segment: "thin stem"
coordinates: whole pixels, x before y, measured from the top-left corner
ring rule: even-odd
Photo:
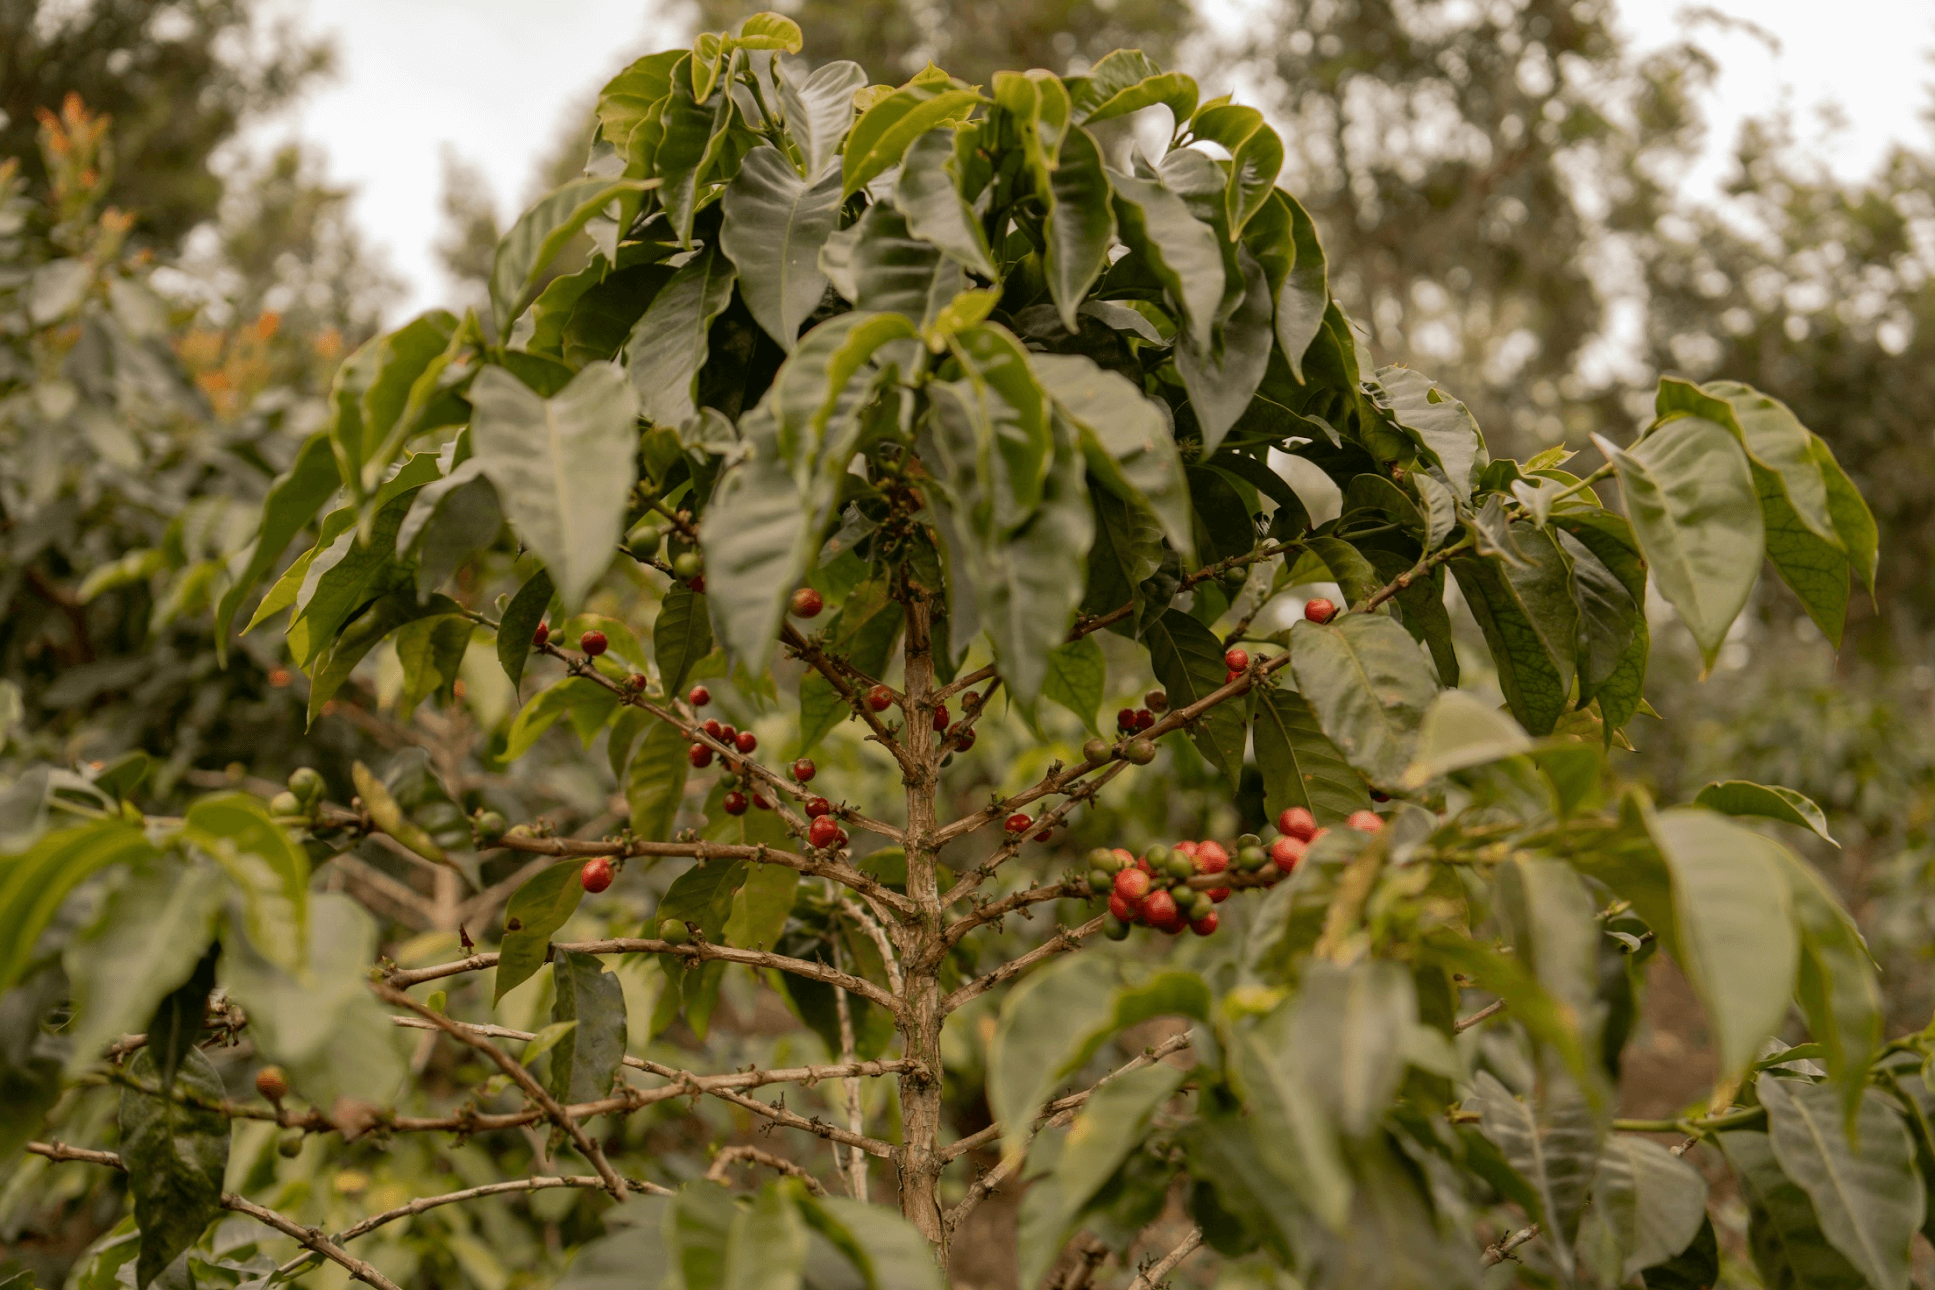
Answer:
[[[1003,984],[1043,961],[1078,948],[1080,941],[1100,930],[1108,915],[1100,915],[1076,927],[1060,927],[1050,940],[1030,951],[1005,963],[987,974],[963,985],[948,995],[942,1002],[943,1012],[950,1013],[982,994]]]
[[[750,1145],[734,1145],[723,1148],[714,1159],[705,1176],[706,1180],[725,1185],[731,1165],[742,1162],[761,1165],[802,1181],[814,1195],[825,1195],[825,1188],[810,1172],[794,1162]]]
[[[1203,1244],[1203,1234],[1201,1228],[1192,1228],[1188,1235],[1165,1255],[1151,1264],[1141,1269],[1130,1285],[1129,1290],[1153,1290],[1178,1266]]]

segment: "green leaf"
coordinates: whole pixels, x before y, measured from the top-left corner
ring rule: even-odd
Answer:
[[[1561,529],[1556,534],[1558,546],[1572,569],[1571,584],[1579,618],[1580,634],[1577,650],[1577,669],[1580,705],[1588,704],[1604,686],[1621,676],[1642,613],[1643,601],[1634,599],[1623,578],[1615,573],[1588,546]]]
[[[1764,785],[1743,780],[1708,782],[1695,797],[1695,804],[1727,815],[1763,817],[1805,828],[1825,840],[1838,845],[1828,831],[1826,818],[1820,807],[1805,795],[1785,787]]]
[[[1350,613],[1325,626],[1299,621],[1291,631],[1292,668],[1298,688],[1309,702],[1322,731],[1352,765],[1375,784],[1395,788],[1410,764],[1425,709],[1439,692],[1431,662],[1401,625],[1381,615]]]
[[[1184,200],[1155,179],[1110,172],[1117,222],[1123,241],[1141,257],[1181,311],[1188,328],[1189,338],[1200,352],[1211,350],[1212,330],[1225,290],[1225,272],[1222,252],[1213,229],[1193,217]]]
[[[346,523],[309,559],[293,600],[296,607],[288,634],[290,649],[300,665],[309,668],[330,649],[346,623],[373,600],[391,590],[414,587],[414,574],[396,559],[396,535],[412,504],[421,476],[435,477],[435,459],[430,454],[418,454],[391,483],[416,475],[418,481],[387,498],[380,493],[366,533],[355,523]],[[261,603],[252,628],[278,599],[285,583],[279,583]],[[326,520],[324,532],[328,534],[332,527]]]
[[[261,944],[274,946],[269,952],[300,960],[306,935],[309,875],[308,856],[271,817],[262,801],[242,793],[222,793],[198,800],[186,812],[181,836],[222,865],[245,894],[249,934]]]
[[[1291,1053],[1300,1084],[1325,1119],[1350,1138],[1363,1139],[1377,1130],[1395,1096],[1406,1066],[1400,1039],[1418,1018],[1413,980],[1401,965],[1384,960],[1362,959],[1347,967],[1317,959],[1307,965],[1297,994],[1280,1015],[1259,1024],[1259,1034],[1280,1042],[1279,1051]]]
[[[552,1013],[553,1023],[575,1023],[572,1030],[553,1049],[550,1077],[552,1095],[565,1104],[590,1102],[608,1096],[619,1071],[627,1037],[626,1002],[617,976],[606,972],[600,957],[571,951],[557,951],[552,965],[555,991]]]
[[[1106,1016],[1116,987],[1110,966],[1080,955],[1024,978],[1003,1001],[988,1047],[987,1098],[995,1118],[1002,1124],[1004,1156],[1019,1153],[1036,1112],[1063,1078],[1067,1056],[1083,1035]]]
[[[1269,1150],[1259,1151],[1224,1143],[1216,1153],[1226,1164],[1246,1165],[1256,1158],[1278,1185],[1274,1189],[1249,1169],[1242,1170],[1247,1185],[1240,1188],[1251,1198],[1279,1189],[1298,1200],[1327,1227],[1340,1228],[1346,1220],[1355,1187],[1334,1128],[1305,1084],[1307,1057],[1288,1048],[1283,1041],[1292,1005],[1285,1003],[1259,1025],[1233,1035],[1229,1055],[1232,1080],[1249,1115],[1243,1136],[1246,1142],[1269,1143]],[[1306,1230],[1311,1226],[1306,1219],[1293,1226]]]
[[[1536,1216],[1549,1233],[1548,1248],[1568,1277],[1573,1266],[1572,1243],[1590,1194],[1602,1136],[1577,1089],[1562,1084],[1547,1090],[1543,1109],[1538,1112],[1518,1099],[1488,1071],[1480,1071],[1475,1082],[1482,1115],[1481,1129],[1538,1195],[1541,1209]]]
[[[396,632],[396,650],[404,675],[404,686],[396,702],[399,716],[408,717],[423,699],[434,693],[451,691],[473,635],[474,623],[463,615],[451,614],[420,619],[405,625]]]
[[[0,990],[10,989],[22,980],[34,956],[35,945],[71,891],[92,874],[110,865],[139,863],[156,855],[142,830],[117,819],[61,830],[42,837],[25,854],[0,858]]]
[[[1157,104],[1168,106],[1177,127],[1189,120],[1196,108],[1199,94],[1194,80],[1180,73],[1164,73],[1139,50],[1115,50],[1091,67],[1087,76],[1071,84],[1072,112],[1074,121],[1091,124],[1132,113]]]
[[[1292,254],[1278,257],[1289,261],[1280,280],[1273,276],[1275,295],[1275,328],[1278,344],[1298,382],[1304,379],[1303,358],[1322,330],[1329,303],[1326,259],[1312,219],[1292,195],[1276,188],[1269,205],[1252,222],[1251,230],[1267,232],[1273,222],[1281,225],[1284,248]],[[1269,264],[1261,252],[1257,257]]]
[[[312,659],[313,675],[308,702],[308,721],[312,725],[330,699],[345,685],[359,663],[390,634],[409,624],[425,618],[441,618],[451,615],[460,607],[446,596],[434,595],[419,603],[413,587],[406,586],[381,597],[344,625],[339,635]]]
[[[1553,532],[1520,522],[1511,527],[1522,561],[1516,564],[1500,556],[1462,556],[1450,562],[1462,592],[1482,630],[1497,670],[1499,682],[1514,716],[1534,735],[1550,734],[1569,702],[1575,679],[1581,610],[1574,596],[1573,572]]]
[[[749,866],[745,860],[700,862],[687,869],[674,880],[661,899],[655,917],[659,919],[678,919],[695,925],[702,930],[708,940],[718,940],[731,913],[735,894],[746,880]]]
[[[917,79],[869,107],[854,124],[843,148],[841,200],[846,199],[898,162],[916,137],[949,121],[962,119],[984,98],[973,90],[949,88],[946,83],[922,83]]]
[[[490,282],[490,291],[497,333],[506,336],[511,325],[537,293],[545,267],[584,226],[622,194],[638,192],[658,186],[655,180],[588,178],[573,181],[549,193],[525,212],[496,246]]]
[[[768,950],[777,944],[792,910],[798,890],[800,876],[797,871],[777,864],[762,864],[752,866],[743,885],[735,896],[731,913],[724,927],[724,935],[728,944],[751,949]]]
[[[121,1150],[141,1234],[136,1286],[146,1288],[222,1214],[222,1184],[229,1157],[229,1121],[219,1111],[197,1107],[174,1098],[153,1096],[130,1088],[122,1091],[120,1104]],[[188,1050],[178,1081],[186,1093],[218,1104],[227,1096],[220,1076],[198,1049]],[[157,1077],[153,1059],[145,1049],[137,1052],[127,1065],[130,1077],[149,1085]]]
[[[453,343],[461,345],[459,320],[448,311],[439,309],[426,312],[378,340],[372,379],[359,398],[361,444],[350,454],[359,466],[358,490],[364,494],[373,493],[411,433],[425,428],[423,413],[433,391],[427,388],[412,417],[405,416],[413,392],[428,371],[433,389],[438,374],[449,365]],[[453,400],[444,410],[446,424],[462,420],[462,403]]]
[[[961,294],[966,282],[959,267],[943,255],[940,248],[911,234],[902,216],[888,203],[875,203],[854,225],[828,238],[820,254],[819,267],[838,293],[862,312],[899,313],[924,330],[938,325],[943,309]]]
[[[208,945],[198,958],[188,977],[158,1001],[144,1029],[148,1041],[146,1050],[153,1056],[159,1087],[166,1093],[171,1091],[182,1063],[201,1041],[211,993],[216,983],[215,968],[220,946]]]
[[[1701,1000],[1714,1038],[1721,1078],[1744,1070],[1757,1057],[1762,1040],[1779,1028],[1793,990],[1799,954],[1788,887],[1775,844],[1713,812],[1687,806],[1649,815],[1646,826],[1671,876],[1674,924],[1672,945],[1675,955]]]
[[[1427,460],[1437,464],[1456,495],[1467,496],[1489,460],[1481,432],[1465,405],[1450,396],[1424,375],[1408,367],[1392,366],[1380,369],[1370,384],[1373,402],[1415,442]]]
[[[1224,685],[1225,668],[1221,641],[1207,628],[1188,615],[1171,608],[1148,626],[1144,638],[1150,652],[1152,670],[1168,694],[1171,709],[1179,709],[1193,704]],[[1246,743],[1243,715],[1238,704],[1226,703],[1210,708],[1189,734],[1205,758],[1221,771],[1233,790],[1240,775]]]
[[[1365,555],[1349,542],[1333,537],[1313,537],[1306,540],[1307,551],[1319,560],[1343,593],[1347,605],[1354,607],[1363,604],[1382,588],[1383,580],[1376,569]]]
[[[662,686],[669,697],[683,693],[685,679],[699,660],[711,653],[713,645],[707,598],[682,583],[675,583],[667,592],[653,626],[653,648]]]
[[[1905,1290],[1909,1283],[1910,1243],[1923,1219],[1925,1196],[1915,1184],[1914,1144],[1906,1126],[1883,1094],[1870,1088],[1863,1095],[1851,1124],[1837,1089],[1779,1078],[1767,1071],[1756,1080],[1760,1101],[1767,1108],[1770,1146],[1782,1172],[1807,1194],[1825,1239],[1878,1290]]]
[[[1870,1283],[1826,1238],[1807,1194],[1784,1173],[1773,1152],[1768,1134],[1755,1131],[1729,1131],[1716,1136],[1733,1173],[1749,1214],[1748,1242],[1754,1263],[1766,1284],[1824,1290],[1864,1290]]]
[[[1829,509],[1853,569],[1872,597],[1875,590],[1875,574],[1878,555],[1878,528],[1866,502],[1835,459],[1827,444],[1817,436],[1811,438],[1811,451],[1824,476],[1828,492]]]
[[[839,1247],[862,1273],[866,1290],[943,1290],[942,1274],[929,1246],[916,1229],[901,1216],[882,1206],[842,1197],[806,1198],[801,1206],[805,1218]]]
[[[215,636],[219,654],[225,659],[229,629],[240,606],[257,584],[273,569],[288,545],[340,488],[341,478],[327,432],[318,430],[305,439],[288,470],[274,480],[265,499],[260,527],[243,566],[220,598],[215,615]]]
[[[709,328],[731,302],[737,269],[722,249],[708,245],[679,267],[634,326],[624,346],[624,366],[636,388],[640,413],[652,423],[677,429],[697,414],[696,394],[700,374],[709,357]]]
[[[533,696],[517,714],[507,734],[503,760],[510,761],[523,756],[535,744],[539,737],[561,718],[584,712],[590,714],[584,724],[596,731],[618,706],[618,695],[586,677],[568,676]]]
[[[1858,926],[1814,868],[1782,846],[1778,851],[1792,896],[1800,940],[1801,959],[1796,992],[1811,1033],[1822,1046],[1829,1079],[1842,1090],[1849,1114],[1867,1079],[1868,1068],[1882,1046],[1884,1015],[1876,969]]]
[[[809,518],[797,485],[780,463],[756,456],[723,474],[702,522],[701,540],[705,555],[708,599],[730,654],[753,671],[763,670],[782,620],[785,599],[799,583],[809,557]]]
[[[67,1032],[71,1040],[69,1070],[74,1073],[96,1061],[105,1046],[123,1034],[135,1032],[167,994],[190,977],[211,936],[224,893],[222,872],[213,866],[166,864],[135,871],[108,899],[95,921],[64,948],[64,964],[73,994],[75,1018]]]
[[[947,131],[933,130],[919,136],[908,149],[895,188],[894,203],[911,234],[932,244],[956,263],[991,280],[998,279],[979,220],[961,193],[952,169],[953,141]]]
[[[1274,819],[1292,805],[1309,810],[1320,824],[1334,827],[1356,811],[1371,807],[1362,781],[1322,732],[1304,696],[1294,691],[1267,686],[1254,690],[1254,748],[1263,784],[1266,817]]]
[[[827,282],[818,265],[821,246],[834,230],[841,206],[838,176],[829,171],[816,178],[804,178],[776,148],[763,144],[747,154],[724,195],[720,245],[739,271],[741,294],[754,318],[769,335],[789,352],[794,346],[802,323],[817,308]]]
[[[545,868],[513,892],[505,911],[505,933],[500,943],[492,1005],[537,972],[546,960],[550,940],[576,909],[584,893],[579,877],[583,861],[570,860]]]
[[[1656,586],[1692,630],[1708,668],[1751,590],[1763,550],[1763,524],[1746,456],[1725,428],[1699,417],[1681,417],[1663,425],[1626,452],[1597,435],[1594,441],[1616,468],[1626,509],[1647,558]]]
[[[1107,265],[1116,232],[1113,195],[1100,149],[1088,131],[1075,126],[1062,138],[1057,163],[1051,172],[1045,197],[1046,215],[1044,262],[1049,291],[1069,332],[1078,332],[1077,310]]]
[[[787,1191],[777,1184],[762,1186],[750,1205],[735,1213],[725,1247],[726,1257],[719,1290],[790,1290],[801,1285],[808,1252],[807,1230]]]
[[[660,136],[650,163],[661,181],[658,197],[678,245],[690,249],[692,228],[702,186],[708,181],[736,112],[731,94],[720,94],[716,105],[706,106],[695,94],[696,84],[706,77],[697,58],[690,63],[681,62],[673,67],[669,92],[659,114]]]
[[[1274,341],[1272,326],[1272,304],[1264,268],[1246,248],[1238,247],[1237,258],[1245,286],[1242,302],[1223,327],[1221,353],[1195,344],[1190,332],[1180,333],[1176,351],[1176,363],[1190,397],[1201,433],[1204,454],[1212,453],[1250,405],[1267,368]]]
[[[526,662],[533,649],[536,629],[543,621],[554,594],[552,578],[547,570],[540,569],[523,584],[507,606],[500,621],[496,643],[498,657],[515,691],[520,684]]]
[[[855,117],[854,93],[867,85],[866,72],[856,63],[842,59],[819,65],[801,79],[793,66],[775,60],[774,69],[789,138],[801,151],[808,177],[820,176],[835,157]]]
[[[1533,741],[1515,721],[1468,691],[1447,688],[1436,697],[1424,715],[1413,763],[1404,775],[1404,787],[1418,789],[1438,777],[1533,751]]]
[[[1655,1267],[1677,1257],[1692,1244],[1706,1220],[1707,1183],[1700,1172],[1657,1142],[1626,1133],[1611,1136],[1604,1145],[1592,1186],[1593,1212],[1611,1233],[1622,1257],[1619,1278],[1626,1282],[1644,1269]]]
[[[1115,495],[1138,505],[1156,517],[1171,544],[1188,560],[1194,560],[1193,531],[1186,480],[1169,423],[1162,410],[1122,375],[1101,368],[1084,356],[1037,354],[1029,356],[1031,368],[1059,410],[1077,425],[1087,466]]]
[[[1682,1253],[1665,1263],[1647,1269],[1643,1275],[1646,1290],[1708,1290],[1719,1283],[1720,1264],[1716,1238],[1711,1219],[1706,1217],[1702,1222],[1695,1237]]]
[[[669,840],[683,798],[689,764],[687,757],[688,746],[682,733],[671,724],[654,720],[646,726],[644,736],[632,758],[625,783],[631,826],[636,835],[649,840]]]
[[[1092,733],[1097,731],[1096,716],[1106,687],[1106,661],[1098,642],[1090,635],[1053,649],[1047,656],[1047,670],[1041,686],[1042,696],[1074,713]]]
[[[801,29],[793,19],[773,12],[758,12],[746,18],[731,43],[739,49],[769,50],[793,54],[799,53],[803,44]]]
[[[479,374],[470,392],[475,411],[471,428],[473,447],[521,539],[545,561],[568,613],[574,611],[610,564],[623,528],[630,491],[636,479],[637,401],[622,369],[608,362],[586,366],[554,399],[544,399],[502,369],[489,368]]]

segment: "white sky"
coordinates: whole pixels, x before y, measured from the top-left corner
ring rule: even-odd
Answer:
[[[527,200],[532,165],[556,135],[565,111],[638,53],[678,40],[680,23],[659,16],[676,7],[640,0],[275,0],[274,8],[338,44],[338,78],[307,98],[262,140],[293,132],[322,148],[331,180],[355,187],[355,219],[408,286],[407,311],[438,303],[447,288],[431,250],[440,230],[441,148],[447,145],[488,175],[501,216],[507,219]],[[1779,42],[1778,54],[1756,39],[1702,25],[1696,33],[1725,69],[1708,107],[1714,159],[1699,178],[1710,186],[1741,117],[1786,103],[1841,176],[1857,178],[1897,140],[1926,141],[1935,69],[1935,5],[1926,0],[1834,0],[1829,18],[1819,0],[1709,0],[1710,8],[1757,23]],[[1623,20],[1642,48],[1660,46],[1681,32],[1685,0],[1618,0]],[[1846,129],[1824,133],[1819,109],[1831,102],[1846,114]],[[1244,0],[1204,0],[1206,8]]]

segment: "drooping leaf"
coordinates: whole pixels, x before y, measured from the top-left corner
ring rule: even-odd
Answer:
[[[624,346],[624,366],[637,390],[639,412],[649,421],[675,430],[697,414],[696,393],[700,374],[709,357],[709,328],[731,302],[737,269],[723,250],[709,245],[679,267],[634,326]]]
[[[1123,241],[1146,262],[1182,313],[1193,344],[1204,353],[1211,349],[1213,325],[1225,290],[1224,258],[1213,229],[1195,218],[1182,198],[1154,179],[1110,171],[1109,178],[1115,202],[1117,224]]]
[[[1545,1106],[1536,1109],[1520,1101],[1489,1072],[1479,1072],[1476,1085],[1482,1105],[1482,1130],[1497,1146],[1519,1174],[1531,1185],[1540,1199],[1539,1221],[1553,1234],[1548,1246],[1561,1268],[1569,1272],[1572,1266],[1572,1241],[1589,1196],[1602,1136],[1582,1097],[1573,1087],[1548,1091]]]
[[[624,790],[629,805],[631,830],[638,836],[650,840],[668,840],[683,799],[688,768],[686,740],[677,727],[654,719],[644,727],[644,734],[630,760]]]
[[[616,975],[606,972],[599,956],[559,950],[553,960],[554,998],[552,1013],[553,1023],[575,1023],[571,1031],[552,1049],[551,1092],[564,1104],[589,1102],[608,1096],[619,1070],[627,1036],[625,996]]]
[[[1554,533],[1523,523],[1512,526],[1512,537],[1521,558],[1517,563],[1497,557],[1460,557],[1451,564],[1485,637],[1512,713],[1533,734],[1549,734],[1570,700],[1576,674],[1576,651],[1580,635],[1580,605],[1575,597],[1573,573]]]
[[[685,583],[675,583],[667,592],[653,626],[653,648],[662,686],[669,697],[683,694],[685,679],[694,665],[711,652],[713,646],[707,598],[704,594],[694,592]]]
[[[1159,104],[1168,106],[1178,127],[1191,118],[1199,101],[1196,83],[1181,73],[1165,73],[1140,51],[1123,49],[1111,52],[1093,66],[1071,93],[1073,119],[1078,122],[1097,123]]]
[[[1814,868],[1783,847],[1777,849],[1793,899],[1795,921],[1800,934],[1801,959],[1796,992],[1811,1033],[1824,1049],[1823,1061],[1832,1084],[1839,1087],[1850,1114],[1866,1083],[1869,1068],[1883,1042],[1883,1006],[1876,969],[1858,926]]]
[[[895,189],[894,203],[911,234],[936,246],[954,262],[989,279],[997,278],[983,230],[972,208],[962,196],[951,167],[954,142],[946,131],[934,130],[921,135],[908,149]]]
[[[505,932],[500,945],[493,995],[493,1003],[534,975],[546,960],[551,936],[558,931],[575,911],[584,893],[579,877],[583,862],[567,860],[543,869],[514,891],[505,909]]]
[[[1655,1141],[1629,1134],[1615,1134],[1606,1141],[1592,1186],[1593,1210],[1613,1235],[1622,1260],[1619,1276],[1626,1281],[1645,1269],[1657,1267],[1678,1256],[1694,1242],[1706,1220],[1707,1183],[1697,1169]]]
[[[1772,1285],[1818,1287],[1822,1290],[1862,1290],[1870,1283],[1827,1239],[1807,1194],[1785,1173],[1774,1155],[1768,1133],[1737,1129],[1716,1135],[1749,1211],[1748,1245],[1755,1265],[1765,1282]]]
[[[652,180],[586,178],[570,182],[549,194],[524,213],[495,249],[490,285],[493,312],[499,336],[504,335],[535,294],[544,269],[587,222],[622,194],[639,192],[656,185]]]
[[[187,979],[168,992],[159,1000],[144,1029],[148,1041],[146,1051],[151,1055],[158,1084],[165,1094],[171,1092],[182,1064],[201,1041],[210,995],[216,984],[216,964],[220,945],[210,945],[199,956]]]
[[[1371,806],[1362,781],[1320,729],[1305,697],[1295,691],[1265,686],[1255,691],[1254,742],[1256,760],[1262,777],[1266,818],[1275,819],[1286,808],[1296,806],[1309,810],[1321,825],[1335,827],[1355,811]]]
[[[1050,293],[1066,329],[1077,332],[1077,309],[1107,265],[1116,230],[1112,193],[1100,149],[1087,131],[1077,126],[1061,139],[1058,161],[1051,174],[1047,202],[1045,267]]]
[[[1185,613],[1170,609],[1149,625],[1144,638],[1149,649],[1152,669],[1168,695],[1172,710],[1188,707],[1224,685],[1223,644],[1210,630]],[[1204,757],[1219,769],[1234,789],[1240,773],[1246,740],[1243,715],[1234,704],[1224,703],[1208,709],[1190,735]]]
[[[694,865],[678,876],[661,899],[656,918],[683,920],[701,929],[709,940],[718,940],[732,911],[733,896],[745,882],[749,866],[744,860],[715,860]]]
[[[205,1228],[222,1213],[222,1184],[229,1156],[229,1121],[220,1112],[176,1098],[155,1095],[128,1088],[122,1091],[120,1107],[121,1149],[141,1236],[135,1285],[145,1288],[180,1254],[200,1239]],[[192,1047],[186,1054],[177,1079],[184,1091],[199,1099],[219,1104],[226,1096],[220,1076],[206,1057]],[[149,1052],[141,1049],[128,1063],[128,1074],[140,1084],[153,1086],[157,1072]]]
[[[1041,695],[1074,713],[1092,733],[1097,730],[1096,717],[1106,686],[1106,660],[1100,647],[1091,634],[1056,648],[1047,655],[1047,668],[1041,689]]]
[[[68,944],[63,960],[71,986],[76,1017],[69,1031],[72,1043],[68,1068],[76,1071],[96,1060],[104,1046],[123,1034],[137,1031],[165,996],[189,978],[210,938],[223,893],[221,870],[206,864],[183,867],[171,865],[135,871],[109,898],[94,924]]]
[[[1003,1002],[988,1048],[987,1094],[990,1107],[1003,1126],[1004,1155],[1019,1151],[1035,1112],[1052,1094],[1071,1049],[1077,1046],[1082,1035],[1105,1016],[1114,991],[1113,973],[1105,964],[1077,955],[1050,969],[1025,977]]]
[[[1839,1093],[1833,1088],[1784,1079],[1769,1071],[1756,1081],[1760,1099],[1768,1110],[1769,1142],[1780,1169],[1811,1199],[1814,1215],[1829,1243],[1878,1290],[1903,1290],[1909,1283],[1910,1243],[1924,1217],[1923,1189],[1902,1184],[1914,1174],[1914,1146],[1906,1125],[1879,1090],[1866,1090],[1850,1125]]]
[[[225,658],[229,629],[244,600],[273,568],[289,544],[340,487],[341,478],[326,431],[316,431],[303,442],[288,470],[274,480],[264,504],[261,524],[242,570],[235,576],[216,607],[215,630],[218,654]]]
[[[1775,785],[1763,785],[1743,780],[1715,781],[1705,785],[1695,797],[1695,804],[1727,815],[1763,817],[1802,827],[1831,843],[1836,841],[1828,832],[1826,817],[1818,805],[1805,795],[1791,789]]]
[[[1088,468],[1117,495],[1140,504],[1161,522],[1165,536],[1187,560],[1195,556],[1186,482],[1174,440],[1162,411],[1122,375],[1104,370],[1082,356],[1031,355],[1031,367],[1055,403],[1078,427]]]
[[[1292,671],[1324,734],[1356,769],[1376,784],[1396,787],[1410,764],[1424,713],[1439,689],[1430,661],[1400,624],[1380,615],[1351,613],[1326,626],[1300,621],[1291,632]]]
[[[1213,452],[1247,409],[1265,373],[1274,341],[1272,326],[1273,309],[1264,268],[1246,249],[1238,248],[1237,259],[1245,288],[1242,302],[1223,327],[1221,354],[1195,344],[1189,333],[1181,334],[1175,358],[1198,421],[1205,455]]]
[[[818,305],[826,284],[818,264],[820,249],[835,227],[841,200],[838,177],[830,171],[816,177],[803,177],[776,148],[764,144],[747,154],[725,192],[720,244],[739,272],[741,295],[760,326],[785,349],[792,350],[801,325]]]
[[[536,629],[542,623],[554,593],[552,578],[547,570],[541,568],[523,584],[507,606],[500,621],[496,644],[498,657],[515,691],[520,684],[526,662],[532,650]]]

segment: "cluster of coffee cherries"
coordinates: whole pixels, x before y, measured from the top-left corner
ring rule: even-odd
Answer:
[[[1187,929],[1202,937],[1215,933],[1220,921],[1214,906],[1229,898],[1231,887],[1196,888],[1189,884],[1194,877],[1227,872],[1231,866],[1231,855],[1215,841],[1182,841],[1172,846],[1152,845],[1140,859],[1125,850],[1098,848],[1089,854],[1088,886],[1095,895],[1107,895],[1109,912],[1103,931],[1111,940],[1123,940],[1137,923],[1174,936]]]

